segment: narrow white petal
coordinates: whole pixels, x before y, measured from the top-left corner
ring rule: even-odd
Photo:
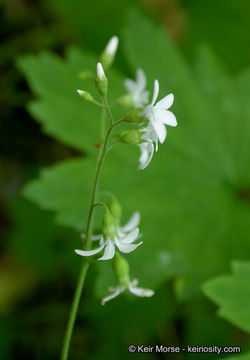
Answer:
[[[97,76],[100,80],[104,79],[102,78],[105,77],[105,74],[101,63],[99,63],[101,62],[97,63]]]
[[[129,291],[135,295],[141,297],[150,297],[154,295],[154,291],[149,289],[145,289],[137,287],[133,287],[131,284],[129,287]]]
[[[172,105],[174,101],[174,95],[172,94],[170,94],[166,96],[158,102],[156,103],[156,107],[158,107],[162,109],[167,109],[172,106]]]
[[[114,293],[102,299],[101,304],[104,305],[105,305],[105,303],[113,299],[119,295],[119,294],[125,290],[117,288]]]
[[[158,137],[155,142],[155,150],[157,153],[158,149]]]
[[[118,46],[119,40],[117,36],[113,36],[109,41],[105,49],[105,52],[110,54],[113,55],[115,54]]]
[[[138,69],[136,75],[137,88],[139,92],[141,92],[145,89],[146,85],[146,77],[144,73],[141,69]]]
[[[171,112],[170,111],[158,108],[155,107],[154,111],[155,115],[155,118],[165,124],[173,127],[177,126],[177,121],[175,115]]]
[[[158,150],[158,137],[156,133],[154,128],[153,127],[151,122],[150,122],[147,128],[147,130],[146,137],[150,140],[155,143],[155,149],[154,148],[153,151],[155,150],[157,152]],[[153,119],[152,121],[154,121]]]
[[[135,229],[128,233],[125,237],[119,238],[119,240],[120,242],[125,244],[129,244],[133,242],[138,238],[139,234],[139,228],[135,228]]]
[[[159,92],[159,84],[158,80],[154,80],[154,87],[153,96],[152,100],[151,105],[155,105],[154,104],[158,96]]]
[[[138,145],[140,149],[141,153],[139,160],[140,164],[140,167],[145,165],[144,164],[146,163],[149,156],[147,144],[145,143],[143,143]]]
[[[135,250],[138,246],[142,244],[142,242],[141,242],[137,244],[127,244],[123,243],[119,240],[116,237],[115,242],[119,250],[124,253],[129,253]]]
[[[145,144],[145,148],[144,152],[139,159],[140,165],[139,164],[139,169],[143,170],[144,169],[148,166],[152,159],[154,151],[154,146],[152,142],[150,141],[147,143],[143,143]],[[144,144],[139,144],[142,145]]]
[[[154,127],[156,133],[161,144],[165,141],[167,133],[167,131],[165,125],[160,121],[155,120],[151,122],[153,127]]]
[[[105,244],[101,245],[99,248],[92,250],[87,251],[81,250],[74,250],[76,254],[80,255],[81,256],[91,256],[96,254],[103,250],[103,249],[105,246]]]
[[[129,79],[125,79],[124,82],[125,87],[127,91],[131,94],[134,94],[135,93],[137,88],[136,84],[133,80]]]
[[[134,212],[129,220],[125,225],[121,227],[121,230],[124,232],[128,232],[132,230],[138,226],[140,222],[140,213],[138,212]]]
[[[111,241],[113,240],[107,239],[105,246],[105,250],[103,256],[97,260],[109,260],[113,258],[115,253],[115,246],[113,242]]]

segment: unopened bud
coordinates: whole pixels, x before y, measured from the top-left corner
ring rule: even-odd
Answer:
[[[118,37],[117,36],[113,36],[109,41],[105,48],[100,57],[100,62],[102,63],[105,70],[109,68],[112,64],[116,53],[119,41]]]
[[[105,239],[109,238],[113,240],[116,233],[116,229],[115,222],[113,217],[110,213],[106,211],[103,216],[102,222],[103,228],[102,226],[102,231],[104,238]]]
[[[112,199],[108,205],[110,212],[112,215],[114,219],[116,226],[119,226],[122,210],[121,206],[117,200],[113,199]]]
[[[145,119],[142,115],[142,108],[138,108],[133,110],[125,116],[123,120],[126,122],[131,123],[140,123],[144,121],[145,121]]]
[[[88,92],[81,90],[78,89],[77,92],[84,100],[88,101],[93,102],[94,99],[92,95]]]
[[[130,282],[129,273],[129,265],[127,261],[117,252],[116,251],[112,264],[113,270],[116,280],[117,285],[122,286],[128,287]]]
[[[99,62],[97,65],[97,71],[96,82],[96,86],[99,92],[102,96],[105,96],[107,93],[108,85],[108,81],[106,77],[101,63]]]
[[[128,144],[134,145],[139,144],[146,141],[142,138],[142,137],[144,133],[145,132],[143,132],[139,130],[130,130],[125,132],[120,135],[120,139],[123,143]]]

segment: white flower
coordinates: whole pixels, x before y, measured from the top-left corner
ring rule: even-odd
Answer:
[[[150,105],[146,106],[144,110],[142,111],[142,115],[149,121],[151,126],[150,131],[153,129],[159,140],[162,144],[165,140],[167,135],[167,131],[165,125],[168,125],[173,127],[177,126],[177,122],[175,117],[173,113],[168,110],[172,105],[174,100],[174,95],[170,94],[166,96],[155,104],[157,98],[159,93],[159,84],[158,80],[154,80],[154,88],[152,101]],[[155,141],[153,138],[151,141]]]
[[[150,122],[149,125],[145,128],[141,130],[145,132],[142,136],[142,140],[143,139],[146,141],[138,145],[140,149],[141,153],[139,160],[139,169],[145,169],[149,164],[153,156],[154,151],[158,151],[158,138]]]
[[[128,289],[130,293],[140,297],[150,297],[154,295],[154,291],[153,290],[141,288],[137,287],[138,283],[138,281],[139,280],[135,279],[129,283],[128,286],[118,286],[115,288],[110,288],[109,291],[113,293],[112,294],[102,299],[101,303],[103,304],[101,305],[105,305],[105,303],[111,300],[116,297],[121,293]]]
[[[113,56],[114,56],[117,50],[118,45],[119,41],[119,40],[117,36],[113,36],[109,41],[104,51],[105,53],[110,55]]]
[[[132,79],[127,79],[124,81],[126,89],[131,96],[135,108],[144,106],[144,105],[148,103],[148,99],[149,93],[148,91],[145,91],[146,85],[146,78],[144,72],[140,69],[138,69],[136,73],[136,81],[130,80]]]
[[[127,223],[123,226],[119,226],[117,229],[117,233],[119,237],[123,237],[127,235],[128,233],[137,228],[140,222],[140,213],[136,211],[133,214]]]
[[[91,256],[101,252],[104,248],[104,252],[102,257],[97,260],[108,260],[113,258],[115,254],[115,245],[123,253],[129,253],[135,250],[138,246],[142,244],[142,242],[135,244],[132,243],[139,238],[139,229],[137,226],[140,220],[140,214],[137,212],[132,215],[132,216],[128,223],[122,227],[117,227],[117,233],[114,238],[114,241],[108,237],[105,241],[102,234],[92,236],[92,241],[99,240],[99,247],[93,250],[86,251],[84,250],[75,250],[76,253],[81,256]],[[85,234],[82,234],[82,238],[85,238]]]

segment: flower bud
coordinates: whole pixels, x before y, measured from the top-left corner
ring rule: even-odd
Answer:
[[[140,123],[144,121],[145,121],[145,119],[142,114],[142,108],[138,108],[133,110],[125,116],[123,120],[126,122],[131,123]]]
[[[121,286],[122,287],[128,287],[130,282],[129,273],[129,265],[127,261],[117,252],[116,251],[112,264],[113,270],[115,277],[117,285]]]
[[[109,41],[106,47],[102,53],[100,57],[100,62],[102,63],[105,70],[109,68],[112,64],[116,53],[119,41],[118,37],[117,36],[113,36]]]
[[[103,228],[102,226],[102,231],[104,238],[105,239],[109,238],[113,240],[116,233],[116,229],[115,222],[113,217],[110,213],[106,211],[103,216],[102,222]]]
[[[114,199],[112,199],[109,203],[108,205],[110,212],[112,215],[114,219],[116,227],[117,226],[119,226],[122,210],[121,206],[118,201],[117,201]]]
[[[105,96],[107,93],[108,85],[108,81],[106,77],[101,63],[99,62],[97,65],[97,71],[96,82],[96,86],[101,96]]]
[[[91,102],[93,102],[94,99],[92,95],[88,92],[81,90],[78,89],[77,92],[84,100]]]
[[[144,133],[145,132],[143,132],[139,130],[131,130],[121,133],[120,138],[121,142],[126,143],[124,144],[129,144],[136,145],[146,141],[142,138],[142,137]]]

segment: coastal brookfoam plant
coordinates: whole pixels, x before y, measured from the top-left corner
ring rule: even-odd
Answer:
[[[101,234],[96,235],[91,237],[92,241],[99,241],[99,247],[93,250],[86,251],[82,250],[75,250],[76,253],[81,256],[91,256],[95,255],[104,250],[104,253],[102,257],[97,260],[109,260],[113,258],[115,254],[115,246],[123,253],[129,253],[135,250],[138,246],[142,244],[142,241],[136,244],[132,244],[139,238],[139,230],[138,226],[140,221],[140,216],[139,212],[135,212],[132,216],[128,223],[123,226],[117,226],[113,233],[113,226],[115,226],[114,222],[111,224],[112,230],[107,232],[105,231]],[[81,238],[85,239],[86,235],[82,233]],[[107,224],[104,225],[107,226]]]
[[[95,85],[101,100],[96,99],[87,89],[76,89],[79,96],[84,100],[101,108],[100,124],[96,123],[96,129],[100,129],[100,134],[95,134],[100,140],[98,145],[99,153],[97,157],[96,166],[94,175],[89,207],[86,218],[86,225],[82,236],[82,248],[76,249],[75,253],[83,258],[83,263],[71,309],[62,349],[61,360],[67,360],[72,333],[86,275],[90,265],[95,264],[97,260],[110,260],[116,285],[111,290],[111,294],[103,298],[100,303],[104,304],[127,290],[134,295],[141,297],[152,297],[155,291],[138,287],[138,280],[130,280],[130,269],[128,261],[121,253],[126,255],[129,260],[129,254],[143,244],[139,230],[140,214],[137,210],[125,225],[121,225],[122,207],[115,196],[110,190],[99,192],[99,186],[106,155],[112,156],[112,149],[116,146],[138,146],[141,152],[139,160],[139,169],[145,169],[152,159],[154,152],[158,150],[158,141],[162,144],[166,138],[166,125],[177,126],[176,117],[168,110],[173,103],[174,97],[171,93],[156,103],[159,91],[158,79],[154,81],[154,88],[152,102],[148,105],[149,92],[146,88],[147,83],[146,76],[142,70],[138,69],[136,73],[136,80],[125,79],[124,83],[128,93],[123,97],[118,97],[112,104],[112,111],[108,101],[109,87],[113,83],[108,81],[109,77],[108,72],[114,60],[119,41],[115,35],[109,41],[99,58],[96,69]],[[113,106],[124,106],[124,105],[132,107],[130,111],[118,120],[113,119]],[[100,234],[94,235],[94,225],[98,226],[94,220],[97,207],[102,213],[102,230]],[[89,80],[93,77],[93,69],[86,69],[82,68],[81,74],[88,74]],[[114,129],[120,129],[124,124],[126,128],[114,133]],[[94,119],[84,119],[81,121],[94,121]],[[86,77],[81,75],[80,80]],[[128,171],[137,171],[132,168]],[[97,254],[101,255],[96,259]]]
[[[137,279],[133,279],[127,286],[118,286],[115,288],[109,288],[109,290],[111,293],[111,294],[103,298],[101,302],[103,306],[104,305],[107,304],[105,303],[113,299],[123,292],[127,290],[129,290],[129,292],[139,297],[150,297],[154,295],[154,291],[150,289],[146,289],[138,287],[137,288],[138,282],[138,280]]]
[[[167,130],[165,124],[173,127],[177,126],[177,122],[175,117],[173,113],[168,110],[172,105],[174,100],[174,95],[170,94],[166,96],[155,104],[157,98],[159,93],[159,84],[158,80],[154,80],[154,87],[153,96],[151,104],[147,106],[142,110],[141,115],[149,122],[147,126],[143,129],[144,133],[141,139],[145,141],[137,145],[139,146],[141,153],[139,160],[139,169],[145,169],[149,164],[153,157],[154,151],[158,151],[158,140],[161,144],[165,141],[167,134]]]
[[[144,110],[143,109],[142,114],[148,121],[149,119],[150,125],[154,130],[161,144],[165,141],[167,135],[167,131],[165,125],[168,125],[173,127],[177,126],[177,122],[175,117],[173,113],[168,110],[172,105],[174,101],[174,95],[170,94],[166,96],[155,104],[157,98],[159,93],[159,84],[158,80],[154,80],[154,88],[152,101],[150,105],[146,106]],[[154,141],[154,139],[151,140]]]
[[[131,282],[129,273],[130,271],[128,263],[126,259],[117,253],[114,258],[113,263],[113,271],[115,276],[116,282],[116,288],[109,288],[111,295],[106,296],[102,300],[102,305],[105,305],[105,303],[113,299],[126,290],[135,295],[141,297],[150,297],[154,295],[154,291],[150,289],[146,289],[137,287],[138,283],[137,279],[132,280]]]
[[[92,240],[99,240],[99,244],[100,246],[96,249],[87,251],[81,250],[75,250],[75,251],[78,255],[85,256],[91,256],[96,254],[100,252],[104,249],[104,253],[102,257],[97,260],[108,260],[113,258],[115,253],[115,244],[119,250],[124,253],[129,253],[135,250],[138,246],[142,244],[142,241],[137,244],[131,244],[138,239],[139,233],[139,229],[137,228],[124,235],[124,236],[115,235],[113,240],[109,237],[104,240],[104,236],[100,235],[100,239],[97,239],[97,237],[92,237]]]

